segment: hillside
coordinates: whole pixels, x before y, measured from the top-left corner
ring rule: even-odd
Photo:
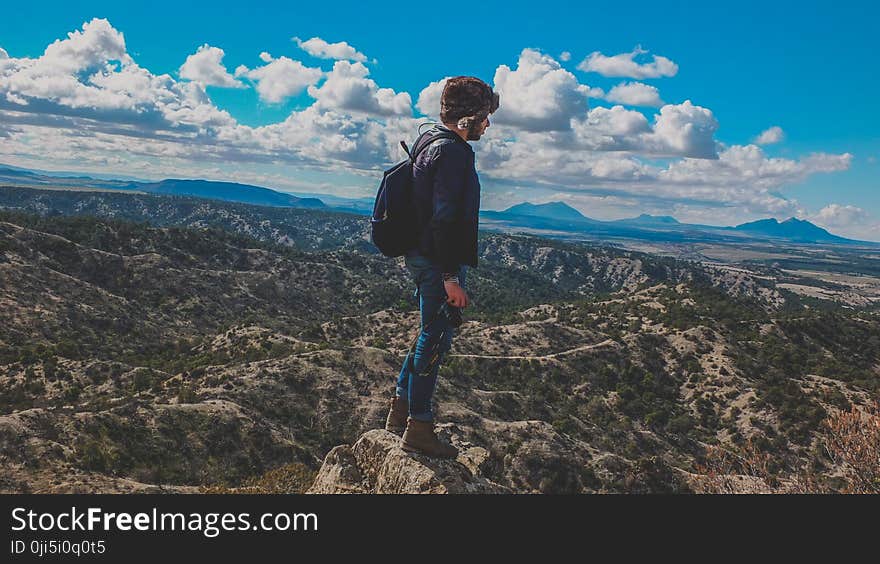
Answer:
[[[31,171],[0,164],[0,184],[18,187],[32,187],[58,189],[117,191],[162,194],[166,195],[189,196],[257,205],[287,207],[324,208],[325,204],[318,197],[303,197],[263,187],[233,182],[184,179],[166,179],[156,182],[130,180],[95,178],[67,173],[54,173]]]
[[[216,228],[245,235],[264,241],[307,250],[314,250],[346,247],[372,252],[372,247],[369,242],[368,225],[362,216],[321,210],[257,205],[221,201],[188,196],[120,193],[116,192],[85,192],[69,190],[44,190],[22,187],[0,186],[0,209],[45,215],[87,215],[138,222],[145,222],[159,226],[184,226],[200,228]]]
[[[0,461],[3,491],[181,491],[247,486],[294,467],[300,489],[307,489],[333,447],[354,444],[383,423],[387,398],[419,319],[403,262],[363,251],[362,224],[347,214],[300,216],[305,210],[286,210],[279,217],[269,208],[216,206],[191,200],[119,194],[122,200],[60,194],[45,207],[86,211],[115,201],[101,212],[127,218],[164,218],[164,226],[88,216],[69,217],[0,212]],[[631,492],[690,491],[699,481],[699,465],[711,444],[739,450],[749,437],[774,460],[774,471],[783,479],[811,465],[830,478],[836,467],[815,447],[820,423],[827,414],[878,398],[880,375],[880,320],[875,309],[815,308],[767,280],[746,273],[607,248],[493,234],[480,234],[480,266],[468,278],[473,302],[437,386],[438,416],[449,439],[466,449],[469,482],[495,490],[526,492]],[[227,229],[206,228],[209,217]]]
[[[808,221],[794,218],[779,222],[775,219],[764,219],[732,227],[682,223],[670,216],[655,216],[643,213],[637,217],[615,220],[597,220],[584,216],[580,211],[561,201],[552,201],[543,204],[519,203],[502,211],[482,210],[480,216],[483,228],[506,233],[528,232],[557,239],[592,240],[598,242],[612,242],[633,250],[640,250],[638,242],[666,243],[670,245],[709,244],[717,243],[736,246],[762,244],[818,244],[861,252],[876,250],[880,243],[854,240],[834,235]],[[361,216],[370,215],[374,204],[374,197],[347,198],[328,194],[282,192],[268,188],[234,182],[180,179],[166,179],[156,182],[91,177],[64,173],[25,170],[0,164],[0,208],[31,209],[47,190],[57,191],[92,192],[95,199],[112,192],[169,195],[182,198],[207,199],[214,203],[227,202],[253,206],[328,210]],[[104,214],[93,206],[91,213]],[[41,213],[39,208],[31,210]]]
[[[167,179],[154,183],[133,183],[129,185],[134,189],[152,193],[209,198],[218,200],[245,203],[256,205],[285,207],[289,206],[309,208],[321,208],[326,207],[322,201],[316,198],[301,198],[274,190],[266,188],[238,183],[198,180]]]

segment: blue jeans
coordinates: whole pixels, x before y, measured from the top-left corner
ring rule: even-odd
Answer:
[[[432,421],[431,400],[436,384],[438,372],[443,355],[450,350],[455,328],[451,327],[446,317],[437,311],[447,299],[440,267],[428,258],[419,254],[405,255],[405,264],[413,277],[417,287],[412,297],[419,300],[421,316],[421,330],[413,352],[407,354],[398,378],[396,391],[397,395],[408,399],[410,417],[417,420]],[[466,265],[461,265],[459,273],[460,285],[465,288]]]

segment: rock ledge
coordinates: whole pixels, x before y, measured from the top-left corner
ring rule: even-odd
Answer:
[[[372,430],[365,433],[352,445],[335,446],[327,455],[312,486],[307,493],[318,494],[365,493],[392,494],[455,494],[474,493],[479,494],[510,493],[509,489],[493,482],[480,475],[480,466],[488,457],[488,452],[480,447],[465,448],[457,444],[460,453],[456,460],[445,460],[412,454],[402,450],[399,437],[385,430]]]

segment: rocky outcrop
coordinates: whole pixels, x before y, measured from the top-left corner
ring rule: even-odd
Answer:
[[[371,430],[361,436],[352,446],[342,445],[335,447],[328,453],[309,493],[318,494],[363,493],[398,494],[413,494],[510,493],[509,489],[493,482],[480,475],[479,465],[490,455],[484,448],[459,444],[459,457],[454,460],[443,460],[405,452],[400,447],[400,438],[384,430]]]

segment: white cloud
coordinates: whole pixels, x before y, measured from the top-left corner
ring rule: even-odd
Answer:
[[[563,51],[560,55],[559,58],[561,61],[566,62],[570,60],[571,58],[571,53],[567,51]]]
[[[83,24],[82,31],[75,31],[68,33],[68,38],[63,40],[57,40],[48,46],[36,65],[40,71],[46,74],[53,73],[72,73],[96,68],[105,64],[109,61],[132,62],[127,53],[123,34],[112,27],[108,20],[96,18]]]
[[[687,100],[681,104],[675,105],[669,104],[662,107],[659,115],[655,117],[654,131],[646,140],[649,146],[653,146],[653,151],[662,154],[664,153],[702,159],[714,159],[717,154],[715,145],[714,134],[718,127],[718,123],[711,111],[706,108],[694,105]]]
[[[289,163],[305,167],[367,171],[398,157],[398,137],[406,140],[416,124],[410,118],[393,116],[411,114],[409,94],[397,94],[365,78],[366,70],[361,64],[348,76],[339,70],[353,66],[341,61],[311,108],[293,113],[283,123],[254,129],[240,124],[212,104],[200,82],[177,82],[169,75],[156,76],[136,64],[126,52],[122,36],[105,20],[93,20],[65,40],[54,43],[40,59],[4,59],[0,71],[0,120],[3,126],[0,156],[8,162],[26,159],[29,153],[73,168],[88,162],[110,171],[112,167],[136,169],[148,162],[151,175],[160,170],[197,169],[212,163]],[[257,81],[257,89],[264,100],[279,100],[319,81],[325,73],[285,58],[274,59],[267,53],[260,54],[265,66],[252,70],[242,66],[236,74]],[[371,116],[333,106],[357,105],[357,89],[348,92],[338,83],[352,77],[373,96],[365,108],[384,115],[385,123],[376,122]]]
[[[0,48],[0,59],[5,59],[9,58],[8,55],[7,51],[5,51],[1,46]]]
[[[270,103],[280,103],[288,98],[296,95],[319,81],[324,74],[319,68],[307,67],[300,62],[283,56],[276,59],[264,51],[259,57],[267,64],[251,70],[242,65],[235,70],[235,77],[247,77],[256,83],[256,89],[261,100]]]
[[[850,166],[852,155],[813,154],[799,160],[768,158],[757,145],[727,147],[713,159],[688,157],[674,160],[665,165],[647,164],[638,157],[654,150],[670,150],[674,144],[684,145],[679,150],[693,144],[694,123],[708,117],[693,106],[670,107],[666,113],[674,116],[677,122],[658,127],[668,116],[656,116],[653,129],[639,113],[616,106],[612,109],[598,108],[591,110],[588,119],[577,122],[574,133],[530,133],[511,139],[508,127],[478,146],[478,161],[482,170],[492,178],[552,187],[575,194],[624,197],[661,209],[682,205],[712,208],[716,218],[739,216],[803,216],[807,213],[798,202],[779,195],[780,188],[800,182],[810,175],[845,170]]]
[[[835,234],[851,238],[873,241],[880,241],[880,223],[865,210],[856,206],[831,203],[814,214],[808,215],[807,219],[827,229]]]
[[[126,97],[99,90],[92,84],[89,77],[112,72],[118,68],[120,63],[128,65],[131,61],[127,54],[123,35],[112,28],[107,20],[95,19],[84,24],[82,30],[69,33],[67,39],[57,40],[47,47],[43,55],[36,59],[5,59],[0,71],[0,91],[8,101],[26,106],[30,98],[47,100],[71,107],[79,107],[93,105],[98,108],[118,108],[127,106]]]
[[[368,59],[364,54],[359,52],[345,41],[334,43],[329,43],[318,37],[314,37],[308,40],[304,41],[297,37],[291,38],[296,42],[299,47],[314,57],[325,59],[346,60],[360,62],[364,62]]]
[[[687,158],[671,163],[659,175],[659,180],[679,185],[704,186],[713,189],[725,188],[718,193],[725,194],[725,199],[741,190],[759,194],[769,199],[779,200],[779,196],[771,196],[771,192],[783,186],[799,182],[813,174],[834,172],[848,170],[853,156],[848,153],[836,155],[824,153],[815,153],[799,160],[779,158],[768,158],[758,145],[734,145],[720,152],[717,160]]]
[[[0,58],[0,161],[39,168],[115,171],[128,175],[212,174],[216,177],[281,179],[296,176],[297,171],[349,176],[345,183],[374,188],[376,171],[401,158],[398,140],[413,140],[420,119],[413,119],[410,94],[378,86],[362,63],[338,60],[329,73],[287,58],[260,53],[261,67],[236,69],[235,77],[253,81],[263,101],[281,101],[306,89],[315,100],[309,107],[293,112],[281,122],[259,127],[244,126],[210,102],[202,81],[178,81],[166,74],[156,75],[138,65],[126,51],[124,37],[105,20],[94,20],[48,47],[39,58]],[[814,175],[848,169],[852,156],[817,153],[796,159],[768,158],[757,144],[726,147],[714,138],[718,124],[711,110],[687,102],[663,105],[652,117],[620,105],[588,109],[587,99],[602,93],[581,83],[552,58],[532,49],[524,49],[515,68],[499,65],[494,82],[502,101],[488,134],[475,146],[478,167],[488,191],[501,183],[604,203],[615,213],[637,204],[653,211],[688,209],[691,216],[710,215],[807,216],[799,202],[780,196],[780,189]],[[420,92],[416,106],[424,115],[437,116],[444,78],[430,83]],[[819,212],[829,223],[860,215],[842,204]],[[220,65],[222,53],[209,52]]]
[[[777,126],[772,126],[763,132],[755,138],[754,143],[761,145],[773,144],[782,141],[784,137],[784,133],[781,127]]]
[[[445,77],[441,80],[432,82],[420,92],[417,100],[416,107],[421,113],[434,119],[439,121],[440,103],[441,95],[446,82],[451,77]]]
[[[639,63],[634,60],[636,56],[649,53],[638,46],[631,52],[607,56],[598,51],[592,53],[576,66],[580,70],[587,72],[595,72],[608,77],[625,77],[639,79],[643,79],[675,76],[678,71],[678,65],[671,60],[662,56],[654,55],[651,63]]]
[[[308,86],[309,95],[316,99],[318,107],[370,114],[388,116],[394,115],[405,116],[412,114],[412,103],[409,93],[397,93],[391,88],[379,88],[373,79],[366,78],[370,71],[360,62],[352,63],[340,60],[335,63],[325,82],[320,87]]]
[[[598,151],[578,150],[555,137],[558,133],[527,133],[511,139],[512,128],[505,126],[477,147],[477,161],[481,171],[494,178],[515,182],[534,183],[578,190],[582,187],[609,182],[639,182],[645,178],[649,168],[629,155]],[[571,139],[573,134],[568,131],[561,136],[565,139]]]
[[[602,95],[601,91],[579,83],[573,74],[563,68],[551,57],[529,48],[522,50],[515,70],[501,64],[496,70],[494,78],[494,88],[500,95],[501,105],[494,115],[494,123],[512,125],[527,131],[561,131],[571,129],[571,118],[584,114],[588,108],[587,97]]]
[[[652,133],[652,128],[643,114],[637,111],[625,109],[623,106],[617,105],[611,108],[597,107],[590,110],[587,115],[571,120],[572,128],[570,132],[556,132],[540,137],[535,135],[521,136],[524,141],[534,144],[550,145],[566,151],[578,153],[586,151],[607,152],[645,150],[643,138]]]
[[[659,107],[663,105],[663,101],[660,98],[658,88],[642,83],[636,82],[620,83],[613,87],[605,97],[606,100],[613,102],[627,105]]]
[[[410,118],[390,117],[384,125],[364,114],[349,114],[315,104],[301,111],[294,112],[283,122],[254,129],[253,133],[264,150],[283,152],[296,148],[302,157],[317,162],[336,162],[345,169],[355,167],[365,170],[374,169],[379,164],[398,159],[397,145],[400,138],[409,141],[415,122]]]
[[[206,85],[236,88],[241,88],[245,86],[235,79],[222,64],[222,60],[225,54],[222,49],[205,44],[200,46],[195,54],[189,55],[179,70],[179,74],[182,79],[196,81]]]
[[[587,123],[600,134],[616,137],[624,137],[647,132],[651,129],[645,116],[638,111],[628,110],[619,105],[609,108],[599,107],[592,109],[589,113]]]
[[[93,19],[83,25],[82,30],[69,33],[67,38],[53,42],[38,59],[8,58],[0,68],[0,108],[22,111],[46,121],[51,116],[68,116],[74,118],[85,118],[108,124],[108,129],[137,126],[149,131],[163,130],[192,131],[232,124],[232,117],[211,104],[200,85],[193,83],[178,83],[168,75],[154,75],[136,64],[127,52],[123,35],[103,19]]]
[[[856,206],[832,203],[824,207],[817,213],[810,217],[811,220],[825,227],[833,227],[848,226],[862,223],[869,219],[869,214],[863,209]]]

